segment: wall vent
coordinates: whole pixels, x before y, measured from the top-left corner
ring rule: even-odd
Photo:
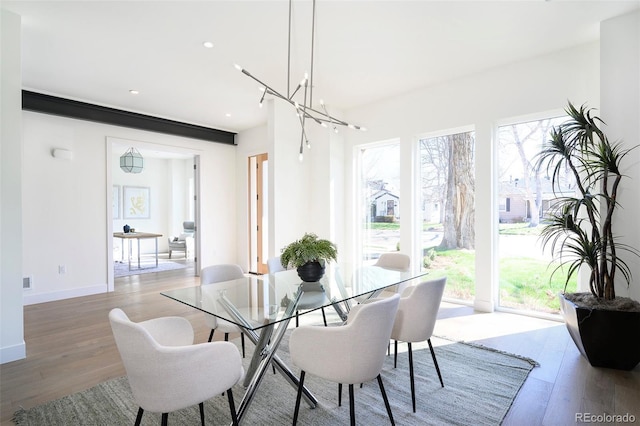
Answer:
[[[27,290],[32,288],[32,277],[23,277],[23,289]]]

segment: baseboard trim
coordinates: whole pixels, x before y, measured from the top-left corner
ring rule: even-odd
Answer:
[[[106,293],[108,288],[107,284],[102,284],[93,286],[78,288],[47,293],[33,294],[24,293],[23,300],[23,304],[24,306],[53,301],[61,300],[78,297],[97,294]]]
[[[23,340],[21,344],[0,348],[0,364],[4,364],[10,362],[15,361],[26,358],[26,344]]]

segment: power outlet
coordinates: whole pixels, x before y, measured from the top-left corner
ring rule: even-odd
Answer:
[[[59,274],[66,274],[66,265],[60,265],[59,264],[58,269]]]

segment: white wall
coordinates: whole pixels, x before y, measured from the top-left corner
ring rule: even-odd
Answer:
[[[334,213],[343,211],[343,163],[342,135],[338,135],[313,123],[308,124],[306,129],[313,148],[304,148],[304,160],[299,162],[299,151],[301,132],[300,124],[293,108],[287,103],[271,100],[265,102],[269,117],[267,125],[242,132],[237,136],[238,148],[237,169],[239,218],[238,235],[238,258],[242,259],[244,267],[248,266],[248,247],[247,164],[248,156],[266,152],[269,156],[269,257],[279,255],[282,248],[291,242],[300,238],[307,232],[312,232],[336,242],[339,249],[343,239],[342,216]]]
[[[473,126],[476,133],[476,309],[488,311],[492,310],[496,301],[496,258],[491,253],[497,253],[495,232],[497,203],[493,196],[495,186],[493,129],[498,121],[514,117],[563,109],[568,99],[580,105],[585,102],[594,107],[599,106],[599,45],[594,43],[535,58],[439,85],[415,91],[409,94],[348,111],[348,120],[368,128],[368,132],[350,132],[346,133],[345,164],[347,183],[345,187],[346,223],[355,223],[356,213],[352,193],[355,183],[353,179],[354,149],[357,145],[399,138],[401,142],[401,200],[411,200],[417,180],[411,154],[420,135],[450,129]],[[405,203],[401,239],[401,247],[413,247],[412,257],[419,258],[414,236],[418,233],[410,212]],[[349,251],[353,252],[354,235],[348,235],[347,240]]]
[[[601,98],[601,116],[607,124],[605,130],[610,140],[622,140],[627,148],[640,144],[640,11],[605,21],[601,25],[601,77],[600,82],[602,94]],[[640,149],[635,149],[626,159],[627,166],[623,172],[628,176],[619,189],[618,198],[622,208],[618,210],[614,230],[621,237],[621,241],[640,250],[640,230],[638,224],[638,211],[640,211]],[[626,253],[620,253],[629,265],[633,275],[632,283],[629,289],[621,278],[616,280],[616,295],[621,296],[628,296],[640,301],[640,259]]]
[[[26,357],[26,351],[23,333],[22,284],[22,177],[21,168],[23,163],[21,137],[21,55],[20,51],[21,33],[21,21],[19,16],[1,8],[1,22],[0,27],[1,53],[0,70],[1,80],[0,93],[2,94],[0,112],[0,281],[0,364]]]
[[[33,288],[25,292],[25,304],[36,303],[107,291],[109,273],[111,269],[109,246],[113,225],[108,221],[111,207],[108,203],[112,182],[117,182],[107,159],[112,159],[107,138],[129,139],[170,149],[188,150],[201,157],[201,198],[202,218],[200,230],[202,248],[201,259],[203,263],[236,261],[236,240],[235,147],[226,145],[30,112],[23,112],[24,133],[23,200],[23,275],[33,277]],[[133,183],[154,188],[170,188],[170,179],[152,166],[148,175],[140,174]],[[168,215],[158,213],[159,223],[149,223],[149,230],[142,222],[131,221],[130,225],[152,232],[158,227],[163,233],[169,230]],[[54,148],[64,148],[73,151],[73,159],[69,161],[53,158],[50,151]],[[151,200],[152,206],[159,201],[166,204],[165,193],[153,190]],[[65,265],[66,273],[60,275],[58,265]]]
[[[236,176],[237,210],[239,214],[236,232],[238,244],[237,247],[237,263],[247,272],[249,268],[249,251],[248,247],[249,239],[248,228],[249,224],[247,215],[249,210],[248,201],[248,158],[259,154],[268,153],[270,180],[271,182],[272,176],[273,152],[269,141],[267,124],[241,132],[236,137],[237,146],[236,167]],[[270,107],[268,101],[264,107]],[[273,252],[271,245],[268,251]],[[272,211],[268,213],[272,218]],[[268,204],[271,206],[271,199]],[[272,190],[270,195],[272,198]]]

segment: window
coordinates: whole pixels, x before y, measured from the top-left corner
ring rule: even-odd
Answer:
[[[401,207],[400,192],[400,145],[398,141],[371,145],[360,148],[360,190],[362,206],[360,210],[360,222],[359,243],[362,263],[373,264],[382,252],[399,251],[400,235],[400,211]]]
[[[539,120],[500,126],[498,130],[498,186],[499,248],[499,306],[508,308],[551,314],[559,313],[559,303],[556,295],[564,288],[563,274],[558,272],[550,282],[550,276],[555,267],[549,264],[551,256],[543,251],[538,238],[540,229],[544,224],[544,213],[556,196],[553,192],[548,177],[535,169],[535,157],[553,126],[559,124],[564,118],[546,118]],[[567,289],[575,289],[575,280]]]
[[[448,277],[445,293],[446,298],[469,301],[473,300],[475,293],[475,208],[474,204],[475,184],[474,158],[475,146],[475,132],[465,132],[426,138],[419,140],[420,172],[420,213],[419,217],[421,233],[420,232],[421,267],[430,271],[429,277],[434,278],[445,275]]]

